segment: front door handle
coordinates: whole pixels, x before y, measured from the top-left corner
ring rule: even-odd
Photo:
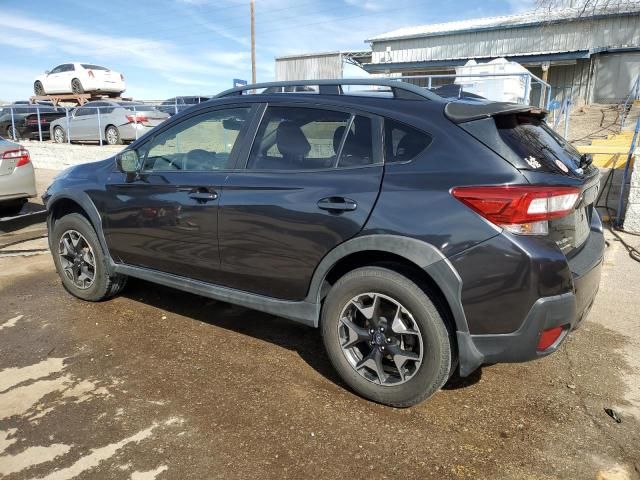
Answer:
[[[317,202],[317,206],[321,209],[326,210],[333,212],[352,211],[357,209],[357,203],[353,200],[347,198],[341,197],[327,197],[322,199]]]
[[[218,198],[217,192],[207,188],[197,188],[190,191],[188,197],[202,203],[215,200]]]

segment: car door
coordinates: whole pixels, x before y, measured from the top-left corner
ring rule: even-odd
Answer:
[[[69,120],[69,134],[71,140],[90,140],[96,138],[95,127],[92,129],[92,120],[95,116],[94,112],[95,110],[92,103],[88,103],[83,106],[76,108],[72,113]]]
[[[242,290],[288,300],[299,300],[305,297],[314,269],[328,251],[357,234],[363,227],[377,199],[383,175],[382,154],[382,121],[376,117],[342,110],[275,104],[268,107],[264,113],[253,144],[245,150],[247,168],[230,173],[220,200],[219,237],[223,276],[225,285]]]
[[[47,93],[60,93],[64,88],[62,80],[63,72],[62,74],[64,65],[59,65],[54,68],[47,74],[45,76],[43,80],[44,88]]]
[[[235,165],[242,139],[256,107],[242,105],[208,110],[204,113],[199,112],[159,129],[155,135],[137,149],[141,164],[139,173],[135,176],[113,171],[107,183],[107,196],[103,207],[104,228],[110,252],[116,260],[123,263],[215,283],[219,280],[218,207],[223,184],[229,172]]]

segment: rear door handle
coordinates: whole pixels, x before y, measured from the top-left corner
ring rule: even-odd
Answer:
[[[218,196],[217,192],[205,187],[196,188],[191,190],[188,194],[189,198],[196,200],[199,202],[204,203],[210,201],[217,200]]]
[[[342,197],[327,197],[318,201],[317,205],[320,209],[337,212],[346,211],[352,211],[357,209],[357,203],[353,200]]]

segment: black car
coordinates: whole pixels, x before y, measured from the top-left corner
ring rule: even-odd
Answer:
[[[604,246],[602,226],[594,205],[599,186],[599,172],[544,123],[544,112],[531,107],[472,99],[446,100],[425,89],[392,80],[330,80],[253,85],[232,90],[173,117],[111,159],[73,167],[58,177],[45,193],[51,251],[65,289],[79,298],[96,302],[119,293],[130,276],[256,309],[320,328],[329,358],[342,379],[359,394],[381,403],[401,407],[411,406],[434,394],[456,372],[465,377],[484,363],[529,361],[552,353],[587,315],[598,289]],[[315,85],[315,92],[275,93],[274,86]],[[345,85],[377,86],[377,91],[345,93]]]
[[[210,97],[196,96],[179,96],[163,101],[157,108],[161,111],[167,113],[171,116],[183,111],[191,106],[199,104],[206,101],[210,99]]]
[[[65,116],[65,109],[59,109],[48,103],[40,103],[32,104],[26,101],[19,101],[12,104],[0,106],[0,134],[6,138],[15,140],[24,139],[40,139],[40,131],[44,140],[50,138],[50,123],[55,120]]]

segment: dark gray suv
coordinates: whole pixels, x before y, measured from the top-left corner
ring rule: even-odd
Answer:
[[[604,246],[602,226],[594,205],[599,186],[599,171],[544,123],[545,112],[526,106],[471,99],[447,100],[416,86],[389,80],[329,80],[251,85],[229,91],[173,117],[111,159],[66,169],[45,192],[51,252],[65,289],[79,298],[96,302],[114,295],[124,287],[127,277],[135,277],[285,317],[321,330],[330,361],[347,384],[365,398],[402,408],[420,402],[440,389],[455,371],[465,377],[484,363],[527,361],[552,353],[586,316],[598,289]]]

